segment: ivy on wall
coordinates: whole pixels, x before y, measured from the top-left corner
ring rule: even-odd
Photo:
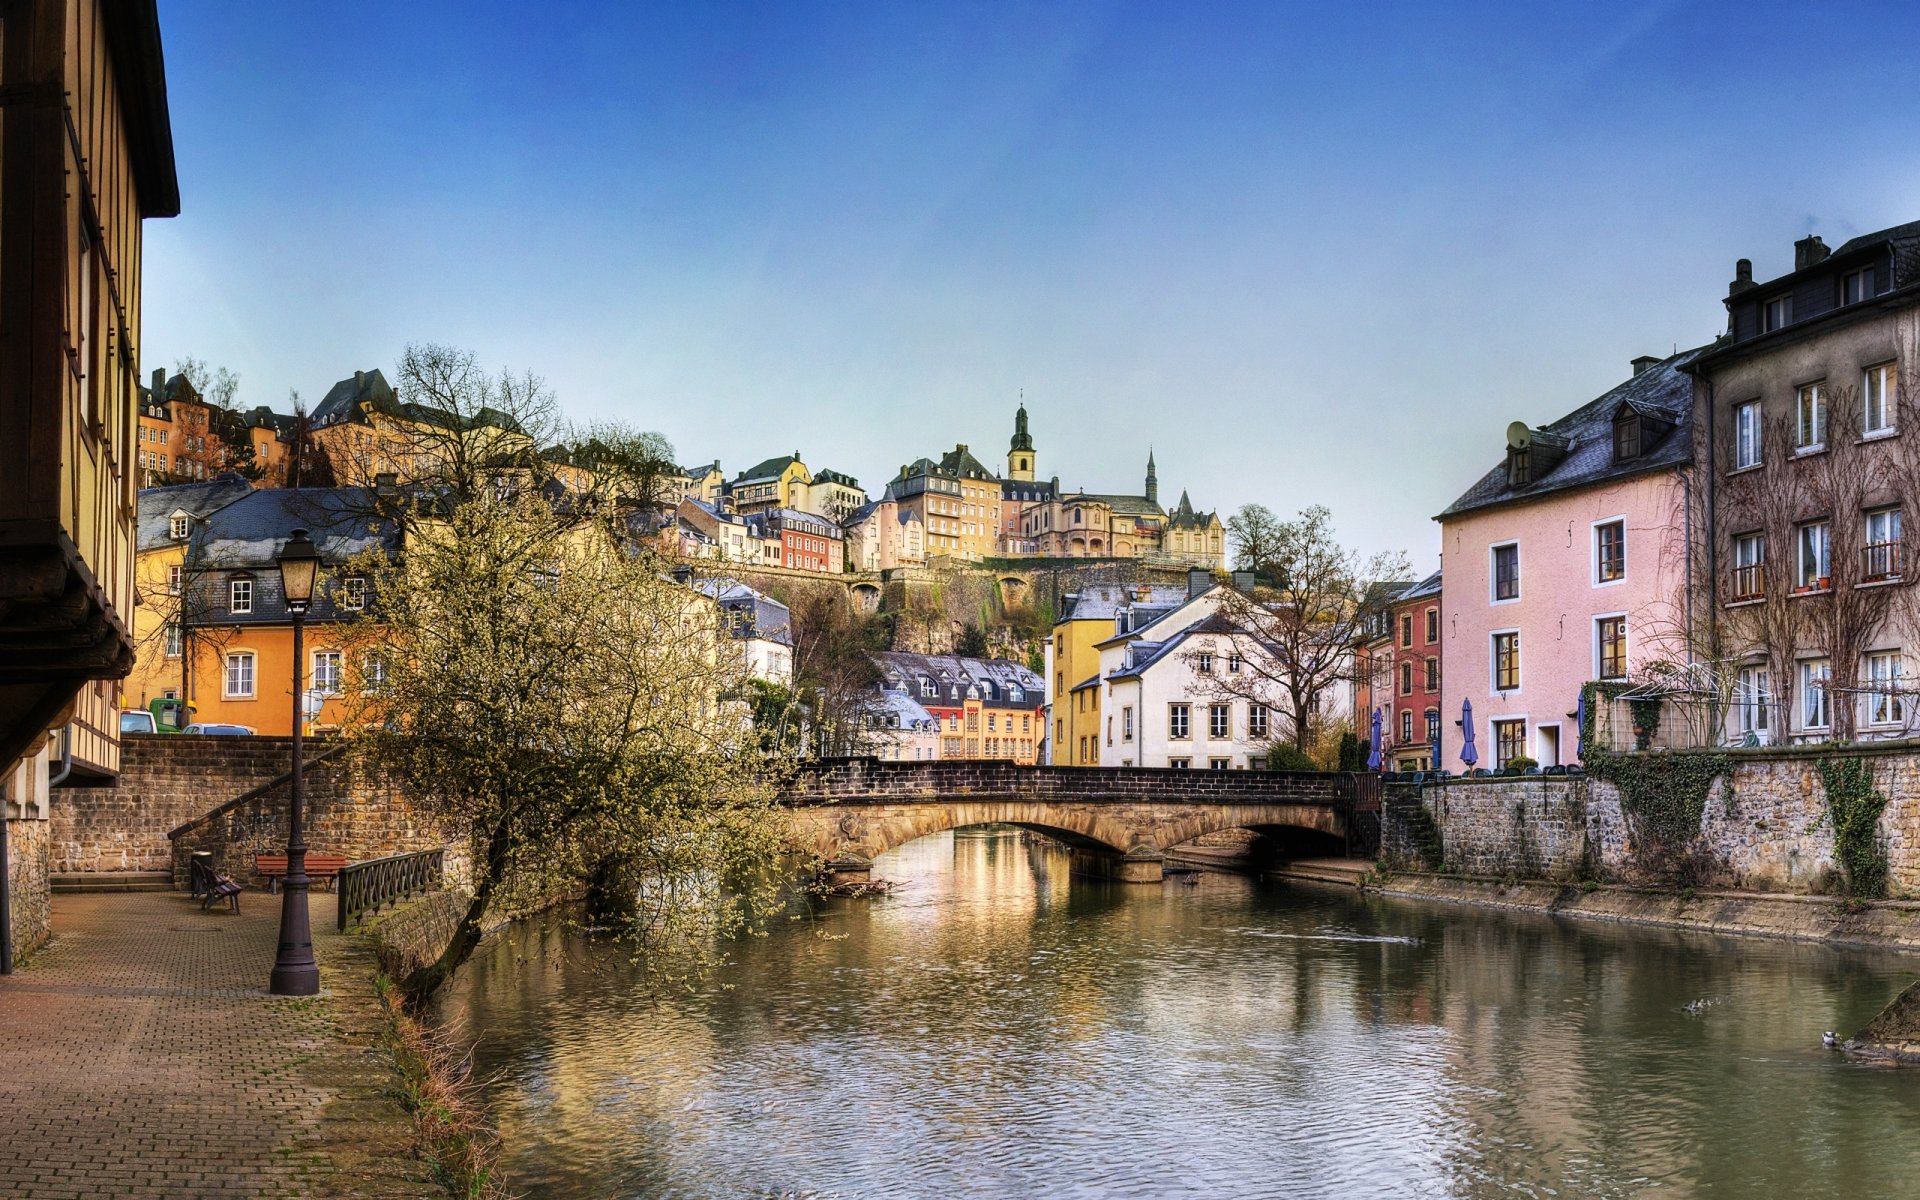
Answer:
[[[1836,854],[1845,872],[1849,893],[1856,898],[1872,898],[1885,896],[1889,865],[1888,853],[1878,833],[1879,818],[1890,801],[1888,796],[1874,787],[1869,763],[1863,758],[1825,759],[1817,764],[1826,793],[1827,817],[1832,827]]]
[[[1586,758],[1589,774],[1618,788],[1622,810],[1634,835],[1635,851],[1643,870],[1678,883],[1704,883],[1715,871],[1711,856],[1691,846],[1699,835],[1706,802],[1714,779],[1731,775],[1734,764],[1730,754],[1707,750],[1686,750],[1655,753],[1620,753],[1590,748]]]

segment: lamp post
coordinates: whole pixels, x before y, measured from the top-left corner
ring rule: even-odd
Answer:
[[[313,952],[308,906],[310,882],[305,870],[306,847],[303,830],[302,728],[305,720],[303,624],[321,562],[319,551],[305,529],[295,529],[277,557],[284,602],[293,624],[294,689],[287,866],[284,880],[278,950],[270,981],[270,992],[275,995],[308,996],[319,992],[319,972]]]

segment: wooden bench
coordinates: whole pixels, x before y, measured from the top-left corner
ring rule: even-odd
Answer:
[[[209,875],[201,901],[203,911],[209,911],[212,904],[224,900],[229,902],[234,913],[239,913],[239,897],[244,888],[232,879],[209,869]]]
[[[308,852],[306,856],[306,872],[309,878],[326,880],[330,891],[334,881],[347,864],[343,855]],[[280,879],[287,874],[287,855],[257,855],[255,861],[255,872],[269,880],[269,892],[277,892]]]

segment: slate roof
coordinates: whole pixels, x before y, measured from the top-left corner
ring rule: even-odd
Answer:
[[[734,485],[777,480],[792,465],[801,460],[797,450],[794,454],[765,460],[744,471],[733,480]]]
[[[920,680],[924,677],[934,680],[942,694],[932,702],[957,705],[963,702],[968,684],[981,685],[981,701],[986,707],[1037,708],[1044,698],[1044,683],[1039,676],[1021,664],[1006,659],[982,659],[950,655],[928,655],[899,651],[872,652],[871,657],[890,685],[905,687],[916,699],[921,696]],[[1021,700],[1008,699],[1010,685],[1022,689]]]
[[[696,589],[714,598],[721,609],[729,615],[728,630],[737,639],[757,638],[792,647],[790,607],[773,598],[731,578],[716,577],[696,581],[693,585]]]
[[[138,551],[149,551],[179,541],[171,536],[170,524],[173,513],[183,511],[196,519],[190,526],[189,536],[203,524],[205,517],[253,492],[252,484],[236,473],[224,472],[208,480],[143,489],[137,495],[136,547]]]
[[[1121,610],[1134,606],[1165,606],[1169,611],[1186,600],[1186,585],[1137,585],[1099,583],[1088,585],[1063,597],[1059,621],[1091,619],[1113,620]],[[1145,599],[1137,598],[1143,586],[1146,591]]]
[[[1691,459],[1692,378],[1684,370],[1707,346],[1676,354],[1640,372],[1564,417],[1542,427],[1544,432],[1568,439],[1568,452],[1559,462],[1519,487],[1509,486],[1505,458],[1438,515],[1440,519],[1629,477],[1686,463]],[[1631,460],[1616,463],[1613,452],[1613,417],[1623,402],[1673,423],[1673,427]]]
[[[1914,221],[1850,239],[1833,252],[1832,257],[1838,258],[1885,243],[1891,243],[1895,274],[1892,284],[1896,289],[1920,281],[1920,221]]]
[[[1246,632],[1222,614],[1215,613],[1159,641],[1137,640],[1128,647],[1128,664],[1106,678],[1113,680],[1139,677],[1154,666],[1169,659],[1179,647],[1196,634]]]
[[[846,474],[830,469],[824,469],[813,474],[813,482],[818,483],[824,482],[835,483],[856,490],[860,488],[858,480]]]
[[[1174,529],[1208,529],[1216,518],[1215,513],[1211,512],[1202,513],[1195,510],[1186,492],[1183,489],[1179,503],[1171,515],[1170,527]]]
[[[1157,503],[1142,495],[1081,493],[1083,498],[1107,504],[1116,515],[1165,518],[1166,513]]]
[[[971,454],[967,446],[963,444],[942,456],[938,465],[940,473],[952,477],[992,480],[997,481],[998,476]]]
[[[1442,573],[1437,571],[1420,582],[1404,586],[1400,592],[1393,597],[1392,603],[1396,604],[1429,598],[1442,592]]]
[[[201,611],[211,615],[212,622],[225,625],[258,625],[286,623],[290,618],[285,608],[275,556],[293,528],[307,528],[321,550],[324,567],[308,616],[311,621],[353,619],[359,614],[335,607],[336,593],[324,571],[366,550],[383,550],[390,555],[398,551],[398,531],[389,521],[371,516],[372,488],[256,489],[210,515],[191,540],[189,559],[202,574],[193,584]],[[230,613],[225,593],[234,574],[251,574],[253,600],[251,613]]]
[[[312,411],[311,418],[316,425],[327,425],[361,418],[360,410],[363,405],[389,406],[398,402],[396,394],[379,369],[369,371],[356,371],[354,375],[336,382]]]
[[[875,719],[879,727],[888,729],[925,730],[937,728],[937,719],[924,707],[903,689],[890,687],[881,689],[877,697],[866,707],[868,716]]]

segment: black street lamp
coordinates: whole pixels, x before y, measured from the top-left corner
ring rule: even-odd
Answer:
[[[291,618],[293,631],[294,695],[290,789],[289,834],[278,949],[269,987],[273,995],[310,996],[319,992],[319,972],[313,951],[308,907],[310,882],[305,870],[306,847],[303,830],[302,728],[305,719],[303,621],[311,600],[321,560],[319,551],[305,529],[295,529],[277,557],[285,606]]]

